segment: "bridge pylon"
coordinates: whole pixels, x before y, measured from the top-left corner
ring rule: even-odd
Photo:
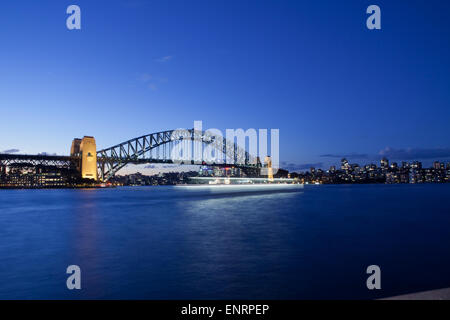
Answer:
[[[76,138],[73,140],[71,148],[71,156],[77,156],[80,158],[79,162],[77,166],[77,170],[79,171],[82,178],[87,179],[98,180],[97,169],[97,157],[96,142],[94,137],[90,136],[84,136],[82,139]]]

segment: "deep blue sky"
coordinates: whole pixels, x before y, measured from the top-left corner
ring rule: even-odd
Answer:
[[[364,163],[380,157],[380,151],[389,148],[384,154],[399,160],[419,157],[427,161],[448,159],[450,155],[450,1],[348,1],[255,1],[239,0],[169,1],[119,0],[23,1],[2,1],[0,8],[0,151],[17,148],[22,153],[46,152],[68,154],[72,138],[94,135],[99,148],[107,147],[140,135],[162,130],[193,126],[193,120],[203,120],[205,128],[280,128],[281,160],[298,165],[327,165],[338,161],[342,155],[349,155],[350,161]],[[66,27],[66,7],[71,4],[80,5],[82,12],[82,31],[69,31]],[[371,31],[366,28],[366,7],[371,4],[380,5],[382,14],[382,30]]]

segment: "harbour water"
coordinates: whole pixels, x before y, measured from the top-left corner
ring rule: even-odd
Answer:
[[[288,190],[253,190],[249,192],[214,192],[173,187],[129,187],[110,189],[69,190],[0,190],[0,299],[294,299],[372,299],[450,286],[450,185],[431,185],[368,185],[310,186]],[[381,267],[381,290],[368,290],[366,286],[366,267],[373,264]],[[66,267],[74,264],[80,266],[82,290],[66,289]]]

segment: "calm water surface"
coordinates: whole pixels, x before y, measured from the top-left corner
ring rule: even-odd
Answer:
[[[120,299],[262,299],[375,298],[422,290],[450,287],[450,185],[354,185],[350,186],[307,186],[298,192],[278,193],[244,193],[240,194],[197,192],[171,187],[144,187],[91,190],[0,190],[0,299],[45,299]],[[380,265],[382,273],[382,290],[374,292],[366,289],[366,267],[372,264]],[[72,264],[80,265],[82,272],[82,290],[67,290],[65,269]]]

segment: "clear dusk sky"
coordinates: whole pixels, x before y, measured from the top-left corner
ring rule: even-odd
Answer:
[[[93,135],[99,148],[105,148],[138,136],[161,130],[192,127],[194,120],[202,120],[205,128],[280,128],[280,158],[291,169],[301,169],[313,166],[326,168],[346,155],[351,162],[365,163],[375,161],[385,155],[392,160],[450,161],[450,1],[375,0],[307,1],[208,0],[174,1],[115,0],[28,1],[1,1],[0,8],[0,152],[68,154],[72,138]],[[381,30],[366,29],[366,7],[376,3],[381,9]],[[66,8],[74,3],[81,8],[81,30],[68,30]]]

